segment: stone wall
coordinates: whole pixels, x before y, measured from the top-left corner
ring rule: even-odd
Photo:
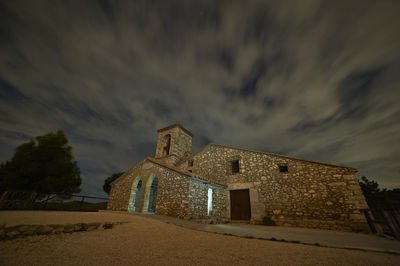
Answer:
[[[192,138],[190,135],[178,126],[177,126],[158,132],[158,139],[155,158],[159,159],[160,157],[166,164],[176,165],[183,160],[187,159],[190,155],[191,150]],[[167,134],[171,135],[170,148],[170,153],[168,157],[163,156],[163,148],[165,145],[164,138]]]
[[[175,153],[179,160],[175,163],[175,165],[180,162],[189,158],[191,153],[192,137],[183,130],[180,128],[178,128],[178,135],[176,143],[175,141],[174,152]]]
[[[149,188],[148,184],[151,174],[154,173],[158,178],[158,184],[156,206],[155,213],[162,215],[172,216],[187,219],[212,219],[216,221],[222,221],[226,219],[226,202],[227,194],[226,187],[201,180],[164,165],[160,165],[161,161],[153,162],[149,159],[141,162],[112,183],[108,206],[107,209],[117,211],[133,211],[133,209],[128,207],[132,200],[131,193],[135,178],[139,177],[142,181],[142,188],[139,209],[139,213],[146,209],[146,192]],[[213,192],[212,204],[213,210],[208,217],[208,188],[212,188]]]
[[[158,130],[158,142],[156,150],[156,158],[147,158],[131,169],[112,184],[108,209],[122,211],[131,210],[133,204],[132,199],[135,192],[131,186],[139,176],[142,181],[142,191],[140,201],[139,212],[147,209],[148,204],[143,202],[148,200],[148,181],[151,174],[155,173],[158,178],[158,188],[156,208],[156,213],[188,219],[209,219],[207,208],[208,188],[213,187],[213,202],[214,210],[211,215],[213,219],[230,219],[230,190],[248,189],[250,198],[251,222],[260,223],[265,216],[275,221],[278,225],[347,230],[357,230],[370,231],[362,209],[368,208],[355,175],[356,169],[269,153],[254,151],[214,144],[210,144],[190,158],[190,153],[193,134],[179,125],[175,124],[165,128]],[[169,155],[165,156],[163,151],[166,134],[171,134]],[[238,162],[239,171],[235,173],[234,168],[233,160]],[[287,171],[281,171],[281,167],[287,167]],[[193,158],[193,167],[188,163]],[[192,177],[200,177],[203,181]]]
[[[144,161],[142,161],[127,171],[121,176],[114,181],[111,185],[111,191],[110,189],[109,199],[107,207],[108,210],[121,211],[127,211],[128,209],[130,195],[133,181],[137,176],[141,176],[141,168]]]
[[[208,183],[201,182],[200,180],[196,180],[194,178],[190,180],[189,189],[189,209],[190,217],[194,219],[208,219],[208,213],[207,209],[208,201],[208,190],[209,186]]]
[[[218,222],[224,222],[229,220],[229,217],[226,216],[227,212],[227,205],[226,205],[228,197],[228,193],[227,188],[222,186],[216,185],[212,185],[213,193],[213,207],[212,214],[211,216]]]
[[[163,215],[171,216],[188,219],[189,217],[189,181],[190,177],[168,169],[163,168],[159,166],[162,177],[161,182],[159,181],[157,197],[156,209],[156,213]]]
[[[190,181],[189,188],[189,211],[191,219],[209,219],[214,220],[217,222],[226,221],[226,187],[210,183],[194,177],[192,177]],[[212,211],[208,215],[208,191],[211,187],[212,191]]]
[[[346,230],[357,230],[370,231],[362,209],[368,208],[355,175],[356,169],[338,166],[260,152],[234,148],[215,144],[207,145],[202,151],[193,156],[193,174],[198,175],[208,181],[227,185],[229,190],[249,188],[250,192],[251,210],[252,215],[251,220],[256,223],[261,222],[264,216],[271,218],[279,225]],[[239,173],[232,173],[230,160],[239,160]],[[226,216],[230,218],[229,197],[227,197],[227,208]],[[288,172],[279,172],[279,166],[288,166]]]
[[[147,182],[149,179],[151,174],[154,173],[158,178],[158,184],[156,206],[155,213],[163,215],[173,216],[181,218],[189,218],[189,184],[190,176],[183,174],[147,160],[144,160],[128,171],[122,176],[112,183],[107,209],[117,211],[128,211],[129,202],[132,200],[130,195],[134,181],[137,176],[140,176],[142,183],[142,188],[139,208],[139,212],[142,212],[144,204],[146,192],[149,188]]]

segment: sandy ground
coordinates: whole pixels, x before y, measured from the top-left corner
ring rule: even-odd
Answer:
[[[105,213],[96,214],[88,213],[67,213],[56,216],[60,219],[59,223],[74,222],[78,219],[88,222],[92,222],[99,219],[103,221],[128,221],[128,223],[116,226],[114,229],[45,236],[34,236],[0,242],[0,265],[400,265],[400,256],[380,253],[319,247],[254,239],[249,239],[215,234],[193,230],[138,216],[128,216]],[[48,223],[56,223],[57,219],[49,212]],[[0,217],[0,221],[7,218]],[[30,221],[28,216],[25,221]]]
[[[69,224],[76,223],[107,222],[125,222],[132,221],[131,216],[110,213],[92,212],[73,212],[51,211],[0,211],[0,224],[5,224],[8,226],[23,224]]]

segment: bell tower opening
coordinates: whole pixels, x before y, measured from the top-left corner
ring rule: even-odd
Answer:
[[[172,135],[168,134],[164,136],[163,141],[164,145],[163,150],[163,157],[169,155],[170,153],[171,136]]]
[[[155,158],[159,159],[165,163],[177,166],[176,165],[180,162],[184,161],[190,157],[191,147],[193,134],[182,126],[178,124],[174,124],[172,125],[158,130],[158,139]]]

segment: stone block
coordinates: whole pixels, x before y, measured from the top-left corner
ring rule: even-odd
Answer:
[[[273,210],[273,214],[275,215],[279,215],[281,212],[281,210]]]
[[[64,224],[63,233],[72,233],[74,230],[74,225],[72,224],[66,224],[65,226]]]
[[[361,221],[366,219],[364,215],[362,214],[350,214],[349,216],[350,220],[354,220]]]
[[[86,231],[91,231],[95,230],[99,228],[101,224],[99,223],[89,223],[85,225],[86,227]]]
[[[53,229],[54,228],[48,225],[41,225],[41,226],[37,228],[37,234],[41,234],[42,235],[44,234],[48,234],[52,233]]]
[[[5,238],[8,239],[12,239],[17,237],[20,236],[21,233],[16,230],[14,230],[6,232],[6,234]]]

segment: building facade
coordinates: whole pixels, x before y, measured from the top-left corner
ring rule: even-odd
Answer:
[[[266,220],[273,220],[277,225],[353,231],[370,231],[364,212],[369,209],[355,175],[357,169],[270,153],[233,147],[211,143],[195,154],[191,156],[191,146],[193,134],[180,125],[176,124],[171,126],[158,130],[158,139],[155,158],[148,157],[130,169],[123,175],[112,183],[108,207],[109,210],[151,213],[173,216],[185,219],[204,220],[212,220],[216,222],[222,222],[234,220],[248,221],[252,223],[261,223]]]

